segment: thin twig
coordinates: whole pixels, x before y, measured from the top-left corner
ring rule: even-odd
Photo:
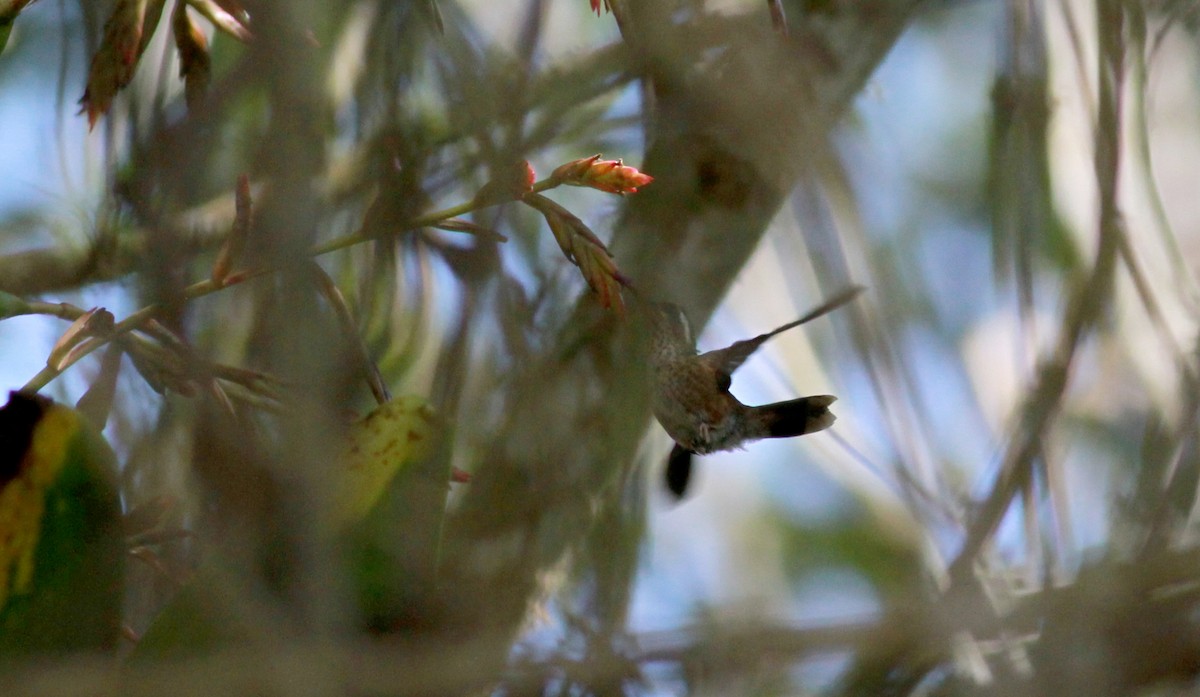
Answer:
[[[39,391],[69,367],[105,344],[135,329],[171,305],[157,302],[142,308],[115,324],[109,335],[103,338],[95,337],[83,342],[70,358],[57,367],[46,366],[23,386],[22,391],[33,392]],[[220,280],[207,279],[185,287],[172,304],[181,304],[256,278],[283,270],[297,262],[279,264],[233,273]],[[419,216],[398,227],[396,233],[435,225],[439,221],[456,217],[505,202],[489,200],[474,200]],[[375,239],[376,235],[369,235],[360,230],[315,246],[308,253],[309,259]],[[532,192],[537,193],[557,186],[561,183],[551,177],[532,184]],[[54,304],[38,303],[44,313],[62,317],[65,309]]]

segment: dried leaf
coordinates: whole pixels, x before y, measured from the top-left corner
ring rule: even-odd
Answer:
[[[623,313],[624,305],[621,293],[621,286],[629,286],[628,281],[618,270],[607,247],[580,219],[558,204],[539,194],[528,194],[521,200],[542,213],[565,256],[576,265],[592,290],[596,292],[602,306],[615,309],[619,313]]]
[[[239,385],[252,392],[276,399],[281,398],[278,388],[280,381],[276,378],[266,373],[223,364],[212,364],[211,369],[213,376],[230,383]]]
[[[382,405],[390,401],[391,395],[376,363],[371,359],[369,350],[363,338],[347,302],[331,277],[315,262],[310,262],[309,267],[314,283],[333,309],[347,341],[352,345],[365,379],[378,403]]]
[[[185,82],[185,98],[189,111],[197,110],[202,102],[211,78],[211,64],[206,37],[188,15],[186,2],[179,2],[175,7],[172,24],[174,37],[180,61],[180,76]]]
[[[167,564],[157,553],[145,546],[138,546],[130,549],[128,553],[134,558],[146,564],[167,580],[180,587],[184,585],[188,580],[185,574],[171,569]]]
[[[81,101],[81,113],[87,112],[89,129],[93,127],[100,116],[107,113],[116,94],[130,82],[136,69],[137,63],[159,19],[165,0],[118,0],[105,25],[105,33],[99,48],[93,57],[86,89]]]
[[[142,55],[150,42],[161,18],[166,0],[141,0],[144,7],[142,23],[141,39],[138,49],[138,58]]]
[[[561,216],[546,214],[545,218],[557,243],[564,254],[572,263],[577,263],[572,252],[572,235],[570,225]]]
[[[223,387],[216,379],[210,379],[204,384],[210,395],[230,417],[236,417],[237,413],[235,406]]]
[[[226,279],[236,259],[240,257],[251,227],[252,203],[248,176],[244,173],[238,177],[236,192],[236,209],[235,218],[231,232],[222,246],[215,261],[211,276],[214,282],[220,283]]]
[[[244,25],[249,23],[249,15],[240,1],[241,0],[216,0],[218,5]]]
[[[77,318],[56,342],[47,359],[47,365],[54,370],[60,370],[66,365],[70,364],[67,359],[76,347],[86,338],[90,336],[105,336],[111,331],[114,324],[113,315],[104,308],[93,308]]]
[[[160,394],[165,394],[167,389],[171,389],[184,396],[191,396],[195,394],[195,390],[191,383],[190,375],[178,356],[147,340],[129,335],[124,342],[124,346],[135,368],[153,389]]]
[[[784,9],[780,0],[767,0],[772,26],[781,36],[787,37],[789,33]]]
[[[130,547],[139,546],[157,545],[169,542],[193,538],[194,534],[191,530],[176,527],[159,530],[152,530],[127,537]]]

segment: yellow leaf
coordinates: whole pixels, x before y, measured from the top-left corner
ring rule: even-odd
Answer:
[[[338,472],[337,494],[334,506],[336,527],[362,519],[373,508],[403,465],[419,460],[431,453],[436,432],[434,414],[422,398],[415,396],[403,396],[382,405],[352,427],[348,444],[342,459],[345,469]]]

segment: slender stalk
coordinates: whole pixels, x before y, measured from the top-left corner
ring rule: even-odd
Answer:
[[[57,368],[47,365],[21,388],[23,392],[37,392],[79,360],[113,340],[137,328],[166,308],[167,304],[157,303],[139,309],[114,325],[111,332],[102,337],[97,336],[87,339],[68,361]],[[259,277],[280,271],[291,264],[278,264],[234,273],[219,281],[205,279],[184,288],[175,303],[183,303]],[[401,226],[396,233],[432,226],[438,222],[510,201],[504,200],[473,200],[416,217]],[[353,233],[336,238],[309,249],[308,258],[313,258],[374,239],[378,239],[378,235],[368,235],[361,229]],[[69,319],[77,318],[83,311],[65,303],[30,303],[34,314],[44,314]],[[561,182],[550,176],[533,184],[531,193],[537,193],[559,186]]]

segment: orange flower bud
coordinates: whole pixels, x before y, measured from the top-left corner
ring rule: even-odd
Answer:
[[[559,182],[579,185],[583,177],[594,163],[598,161],[601,156],[599,153],[590,157],[574,160],[558,167],[551,174],[552,179]]]
[[[602,191],[619,194],[636,193],[639,187],[652,182],[654,178],[633,167],[624,165],[622,160],[600,160],[600,154],[567,163],[557,168],[552,174],[552,178],[558,182],[571,185],[592,187]]]

